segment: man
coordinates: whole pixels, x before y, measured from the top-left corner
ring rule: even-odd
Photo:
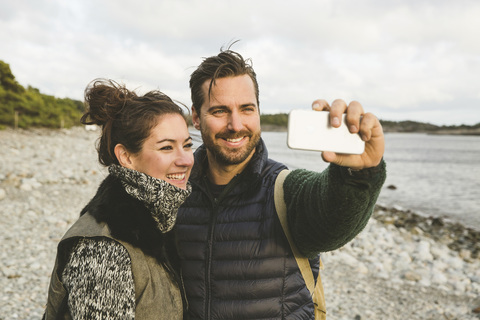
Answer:
[[[274,203],[274,186],[276,177],[286,166],[269,158],[265,145],[261,138],[258,87],[254,70],[238,53],[227,50],[205,60],[191,75],[190,84],[192,95],[192,118],[195,128],[201,131],[204,144],[195,151],[195,163],[190,179],[193,189],[192,194],[180,209],[176,229],[183,278],[188,300],[189,313],[192,319],[313,319],[313,303],[277,216]],[[283,185],[289,226],[294,240],[302,254],[312,259],[311,264],[316,276],[318,269],[318,253],[339,248],[355,237],[366,226],[386,175],[383,159],[384,139],[382,128],[376,116],[364,112],[359,102],[353,102],[348,106],[339,99],[330,106],[326,101],[316,100],[313,105],[315,110],[330,110],[331,124],[338,128],[340,115],[346,111],[350,132],[359,132],[366,145],[363,155],[341,155],[325,151],[321,156],[331,165],[321,173],[295,169],[287,176]]]

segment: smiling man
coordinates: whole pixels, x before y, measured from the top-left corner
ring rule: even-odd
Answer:
[[[314,305],[277,216],[274,201],[274,187],[277,176],[286,166],[269,158],[264,142],[261,138],[258,83],[253,68],[239,53],[227,50],[207,59],[191,74],[190,85],[192,96],[192,118],[195,128],[201,131],[204,144],[196,150],[194,167],[191,174],[192,194],[180,209],[176,227],[176,233],[184,283],[187,295],[190,319],[314,319]],[[289,173],[283,184],[290,232],[301,253],[309,258],[316,277],[319,263],[318,253],[339,248],[355,237],[366,226],[386,175],[383,159],[384,138],[380,123],[374,115],[365,112],[358,102],[347,103],[337,99],[331,106],[323,100],[316,100],[313,108],[317,110],[329,110],[333,127],[339,125],[336,120],[346,111],[350,132],[359,132],[366,144],[363,155],[343,155],[324,152],[321,157],[332,164],[321,173],[304,170],[295,170]]]
[[[211,87],[210,99],[206,100],[201,108],[192,110],[194,126],[201,131],[203,141],[206,148],[210,164],[209,174],[212,181],[216,184],[220,185],[228,183],[234,176],[242,171],[253,155],[260,138],[260,116],[253,83],[249,75],[240,75],[240,76],[220,78],[215,81],[215,85]],[[204,93],[209,93],[211,81],[205,81],[202,87]]]

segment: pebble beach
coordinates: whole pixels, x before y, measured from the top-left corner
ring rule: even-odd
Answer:
[[[414,212],[400,208],[385,207],[379,204],[367,226],[358,237],[339,250],[322,254],[324,266],[322,274],[327,306],[327,319],[335,320],[388,319],[437,319],[458,320],[480,319],[480,233],[465,226],[440,219],[418,216]],[[54,262],[57,243],[68,228],[76,219],[81,209],[95,193],[99,184],[106,175],[106,169],[98,164],[95,142],[99,131],[87,131],[83,126],[69,129],[53,130],[43,129],[20,130],[0,129],[0,319],[41,319],[46,301],[49,281]]]

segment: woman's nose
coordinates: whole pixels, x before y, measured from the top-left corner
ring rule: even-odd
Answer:
[[[193,151],[191,150],[185,151],[187,150],[184,150],[180,151],[176,160],[175,163],[178,166],[185,167],[189,167],[193,166],[194,160],[193,155]]]

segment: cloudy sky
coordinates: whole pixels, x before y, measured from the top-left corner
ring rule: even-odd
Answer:
[[[0,59],[8,64],[20,85],[36,87],[45,94],[82,100],[85,87],[92,80],[99,77],[115,79],[140,93],[158,88],[175,99],[190,105],[188,77],[203,58],[218,53],[221,47],[235,40],[241,40],[232,47],[246,57],[251,58],[259,79],[261,112],[266,113],[287,112],[294,108],[309,108],[313,99],[322,98],[331,101],[337,98],[360,101],[366,110],[385,120],[413,120],[443,125],[480,123],[480,0],[307,0],[303,1],[257,0],[228,1],[224,0],[0,0]]]

